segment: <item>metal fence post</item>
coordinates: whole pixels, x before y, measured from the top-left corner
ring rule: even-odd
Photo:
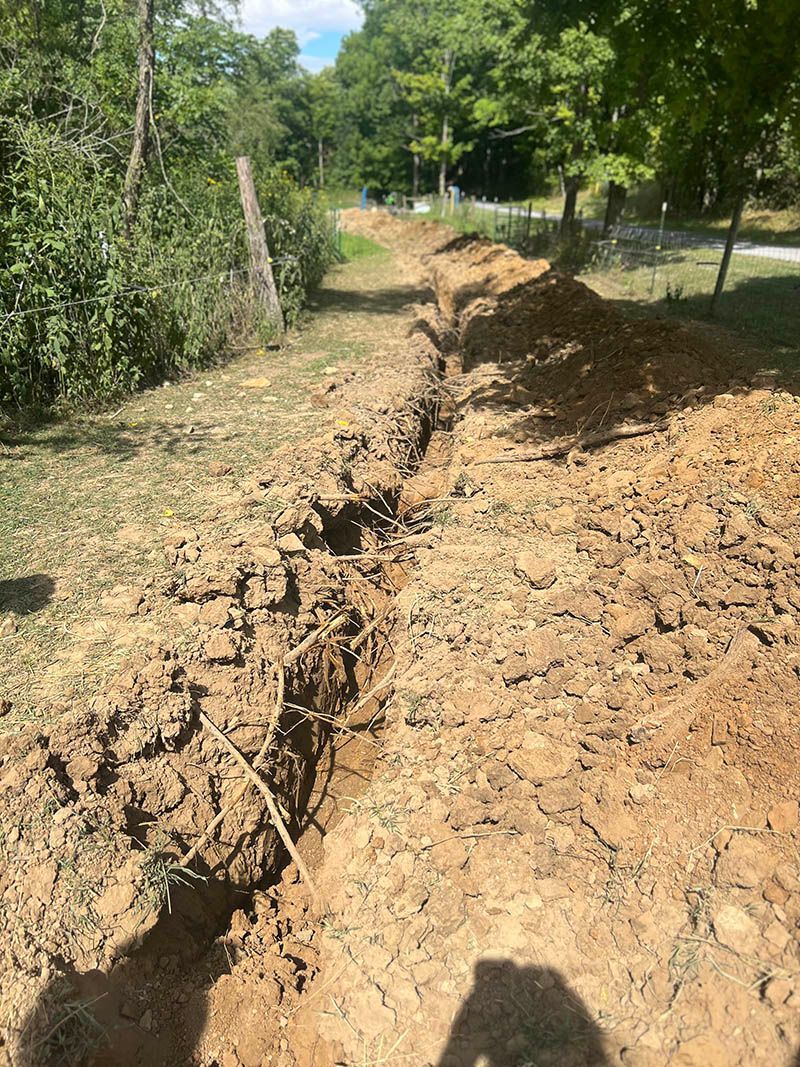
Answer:
[[[658,242],[655,249],[654,254],[653,268],[650,287],[650,295],[652,296],[654,292],[658,262],[658,259],[663,247],[663,241],[665,224],[665,220],[668,204],[664,201],[661,208],[661,215]]]

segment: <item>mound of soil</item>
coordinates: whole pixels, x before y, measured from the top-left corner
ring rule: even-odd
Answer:
[[[525,1064],[720,1067],[793,1063],[798,1044],[800,884],[797,865],[798,749],[794,709],[800,697],[798,527],[800,407],[792,389],[771,386],[691,327],[627,321],[579,283],[483,242],[460,239],[431,253],[431,229],[357,214],[351,223],[389,245],[398,237],[406,249],[422,234],[443,317],[428,328],[463,356],[463,371],[445,382],[456,403],[448,450],[419,473],[441,498],[438,543],[417,552],[418,567],[398,599],[406,634],[396,642],[396,689],[378,771],[365,797],[327,839],[320,879],[333,907],[321,940],[321,975],[292,1032],[299,1063]],[[635,421],[639,435],[591,448],[593,431],[628,430]]]
[[[342,390],[337,428],[255,479],[249,496],[211,512],[205,524],[169,537],[173,581],[159,593],[187,618],[186,643],[146,650],[96,700],[90,714],[29,728],[2,751],[0,823],[4,828],[2,1021],[7,1062],[297,1067],[410,1063],[435,1067],[742,1067],[795,1064],[800,1032],[797,704],[800,696],[798,533],[800,406],[794,390],[763,375],[720,337],[664,322],[630,322],[579,283],[497,245],[378,213],[345,212],[346,224],[415,261],[436,292],[436,306],[403,310],[410,338],[382,352],[383,374]],[[256,768],[282,808],[309,872],[287,863],[266,804],[208,721]]]

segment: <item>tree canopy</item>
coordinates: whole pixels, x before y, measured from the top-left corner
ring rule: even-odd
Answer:
[[[329,168],[336,181],[388,189],[442,188],[450,180],[478,195],[508,197],[539,192],[557,174],[571,213],[577,184],[588,179],[607,183],[612,192],[657,175],[674,200],[688,209],[728,202],[741,190],[764,196],[800,195],[800,178],[796,173],[800,101],[800,0],[513,0],[456,0],[447,6],[408,0],[365,0],[363,28],[346,39],[333,71],[323,75],[338,104],[328,119]]]

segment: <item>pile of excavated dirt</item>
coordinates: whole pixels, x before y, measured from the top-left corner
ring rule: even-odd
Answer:
[[[736,1067],[793,1064],[798,1051],[800,891],[796,709],[800,695],[798,528],[800,408],[796,397],[687,326],[626,320],[579,283],[479,240],[436,241],[429,228],[353,214],[349,226],[406,249],[421,239],[442,314],[426,330],[463,358],[463,370],[445,382],[456,404],[452,424],[413,482],[438,501],[438,542],[417,551],[417,568],[399,597],[395,685],[382,752],[369,791],[325,840],[325,860],[317,875],[331,905],[314,957],[321,973],[288,1030],[299,1064],[413,1063],[455,1067],[496,1064]],[[597,444],[606,431],[630,432],[638,435]]]
[[[174,581],[162,592],[189,620],[185,645],[147,650],[96,701],[89,714],[20,733],[1,753],[3,1040],[8,1063],[195,1064],[211,1067],[317,1067],[415,1064],[430,1067],[792,1067],[800,1044],[798,741],[794,720],[800,694],[798,531],[800,406],[794,393],[691,326],[628,321],[582,285],[500,246],[378,213],[346,212],[346,225],[415,260],[435,290],[437,306],[402,310],[412,331],[407,343],[384,355],[384,375],[340,387],[338,428],[253,481],[252,494],[169,539]],[[275,794],[310,872],[299,872],[279,845],[265,800],[205,721],[217,724]]]

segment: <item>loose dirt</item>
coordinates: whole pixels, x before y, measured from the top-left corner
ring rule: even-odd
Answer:
[[[444,228],[353,211],[346,225],[393,248],[399,283],[370,298],[381,318],[367,344],[379,348],[381,366],[324,394],[336,417],[326,436],[282,452],[244,496],[166,538],[171,581],[158,595],[188,621],[186,644],[150,647],[100,692],[86,712],[17,733],[2,752],[4,1047],[8,1062],[312,1067],[406,1063],[444,1067],[661,1067],[793,1065],[798,1046],[800,893],[796,705],[800,692],[798,529],[800,407],[793,388],[689,325],[627,320],[579,283],[486,242],[453,237]],[[202,722],[207,715],[261,771],[283,808],[323,906],[282,851],[260,796]]]

